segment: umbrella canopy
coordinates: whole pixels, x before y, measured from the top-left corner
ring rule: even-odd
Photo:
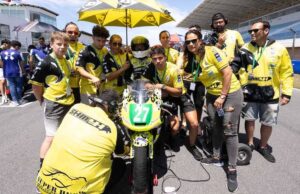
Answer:
[[[59,29],[54,26],[43,22],[39,22],[38,20],[34,20],[36,21],[32,21],[18,26],[16,27],[15,27],[13,31],[22,32],[30,32],[43,33],[47,33],[55,31],[60,31]]]
[[[174,21],[169,12],[154,0],[93,0],[89,0],[83,7],[79,12],[79,20],[83,21],[87,21],[98,24],[102,26],[121,26],[126,27],[126,44],[128,44],[127,37],[127,27],[134,28],[132,27],[151,26],[158,26],[167,22]]]

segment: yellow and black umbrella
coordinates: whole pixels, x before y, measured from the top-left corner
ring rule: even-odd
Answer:
[[[170,12],[169,12],[154,0],[89,0],[79,11],[79,20],[83,21],[87,21],[98,24],[102,26],[122,26],[126,27],[126,43],[128,46],[128,39],[127,41],[128,32],[127,28],[130,27],[130,28],[146,26],[157,26],[175,20],[170,16]]]

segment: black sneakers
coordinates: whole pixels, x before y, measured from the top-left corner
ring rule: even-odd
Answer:
[[[275,163],[276,159],[275,158],[271,153],[271,150],[267,147],[261,148],[263,147],[259,147],[257,151],[267,160],[270,162]]]
[[[217,159],[213,157],[207,157],[209,158],[204,158],[200,161],[203,163],[209,165],[211,164],[219,167],[221,167],[225,164],[219,159]]]
[[[170,145],[171,149],[175,152],[179,152],[180,150],[180,144],[181,140],[179,134],[175,134],[177,135],[171,136],[170,141]]]
[[[202,154],[200,152],[196,147],[195,145],[191,146],[190,147],[190,151],[195,159],[199,161],[203,158]]]
[[[248,145],[253,153],[254,149],[255,151],[255,145],[253,144],[248,144]]]
[[[238,189],[237,176],[237,171],[235,170],[232,171],[228,170],[227,175],[227,185],[228,189],[230,192],[234,192]]]

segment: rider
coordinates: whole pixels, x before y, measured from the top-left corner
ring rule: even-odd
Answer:
[[[164,48],[158,45],[151,48],[150,56],[151,56],[153,64],[150,65],[143,76],[153,82],[154,84],[147,87],[153,87],[161,89],[163,92],[164,99],[171,101],[180,106],[187,120],[190,124],[190,137],[189,135],[190,150],[196,160],[202,160],[202,155],[196,147],[195,144],[198,133],[201,133],[197,119],[197,114],[194,106],[187,94],[183,82],[182,77],[179,70],[176,65],[166,61],[167,59]],[[171,122],[172,130],[171,132],[173,140],[176,142],[180,126],[178,117],[175,112],[173,119],[172,117]],[[175,142],[175,149],[177,146]],[[178,152],[180,150],[177,148]]]
[[[149,56],[150,49],[149,40],[146,38],[142,36],[137,36],[132,39],[131,43],[132,57],[130,57],[130,67],[125,73],[125,79],[128,81],[133,80],[140,79],[143,74],[151,62],[151,58]]]
[[[36,179],[36,186],[41,193],[51,193],[55,194],[66,193],[108,193],[121,178],[125,171],[126,167],[125,163],[122,159],[113,158],[112,153],[123,154],[124,150],[123,133],[122,129],[114,124],[113,118],[116,114],[118,98],[118,94],[112,90],[104,90],[99,97],[90,97],[93,102],[91,106],[81,103],[74,105],[66,115],[57,132],[55,138]]]

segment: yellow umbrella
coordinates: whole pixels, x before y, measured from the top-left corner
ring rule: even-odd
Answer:
[[[122,26],[126,27],[126,44],[128,45],[127,35],[128,33],[127,27],[134,28],[132,27],[151,26],[158,26],[167,22],[174,21],[169,12],[154,0],[89,0],[79,12],[79,20],[83,21],[87,21],[98,24],[102,26]],[[93,1],[97,6],[91,5]]]

